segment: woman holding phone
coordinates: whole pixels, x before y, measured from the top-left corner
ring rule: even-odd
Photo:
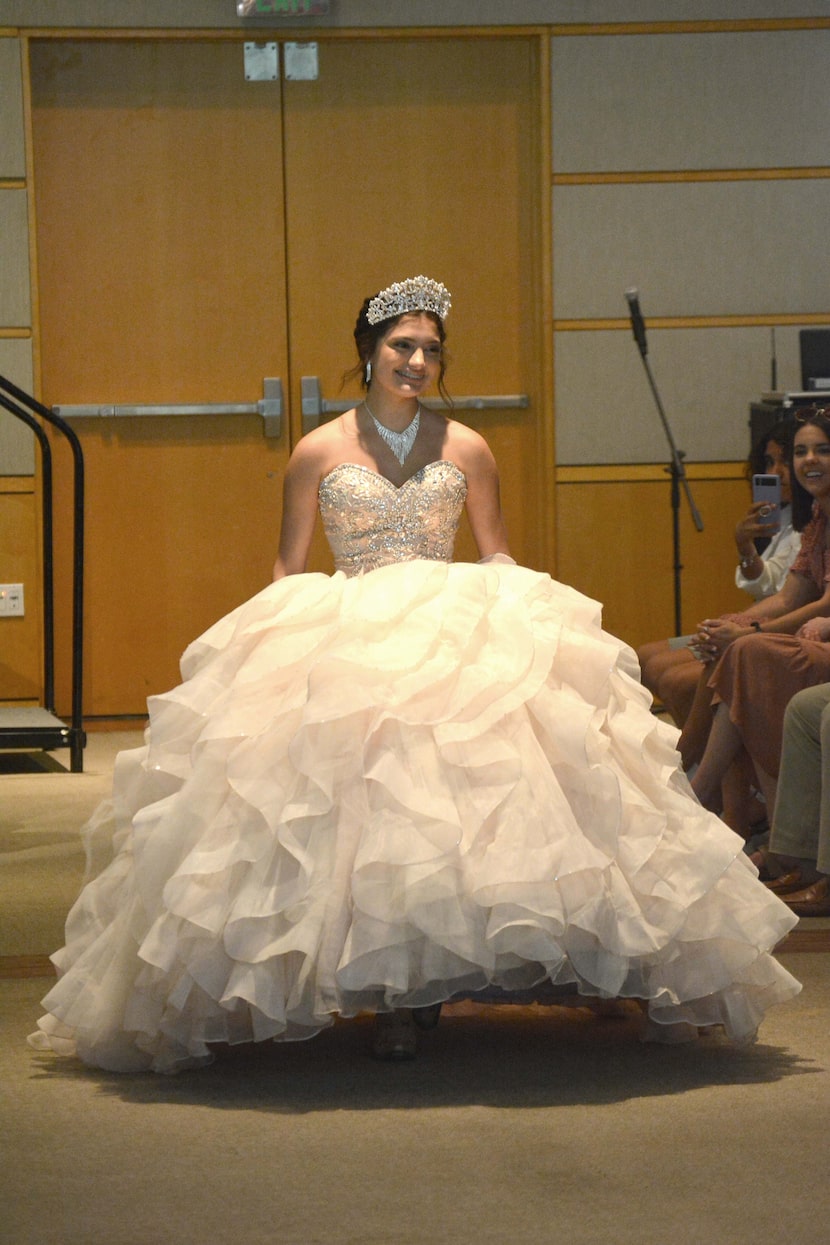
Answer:
[[[790,417],[780,421],[757,441],[749,457],[747,474],[754,480],[761,478],[779,481],[780,496],[777,523],[771,522],[768,497],[755,498],[735,528],[735,542],[739,560],[735,572],[735,584],[757,601],[775,593],[783,586],[790,568],[799,551],[801,538],[792,523],[790,467],[794,420]],[[638,652],[643,682],[680,728],[685,724],[694,701],[701,670],[699,654],[688,646],[688,636],[685,644],[663,639],[644,645]]]
[[[791,500],[792,496],[790,462],[792,455],[794,419],[790,417],[777,423],[760,442],[750,458],[753,488],[753,500],[746,514],[735,527],[735,541],[739,559],[735,574],[736,586],[747,592],[756,600],[772,595],[782,587],[800,548],[801,536],[793,527]]]
[[[830,408],[809,408],[798,412],[793,448],[793,518],[795,529],[803,529],[802,548],[781,590],[756,604],[743,614],[703,621],[694,643],[713,667],[706,684],[716,707],[707,742],[691,785],[703,804],[711,808],[721,807],[721,784],[729,768],[743,747],[752,759],[768,807],[773,808],[786,706],[797,691],[830,680],[830,512]]]

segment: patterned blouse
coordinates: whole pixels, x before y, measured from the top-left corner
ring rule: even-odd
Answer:
[[[827,517],[823,511],[814,505],[812,517],[803,531],[800,551],[791,567],[791,572],[812,579],[820,596],[830,583],[830,549],[826,547]]]

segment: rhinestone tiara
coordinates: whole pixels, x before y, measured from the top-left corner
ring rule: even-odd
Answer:
[[[371,299],[367,312],[367,321],[373,325],[395,316],[414,311],[435,312],[441,320],[445,319],[451,307],[450,294],[444,285],[422,275],[394,283]]]

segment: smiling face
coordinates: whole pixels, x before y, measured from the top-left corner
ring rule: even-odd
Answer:
[[[434,320],[428,315],[421,313],[403,315],[379,341],[372,359],[372,392],[379,388],[395,398],[418,398],[436,381],[440,372],[442,357],[442,343]]]
[[[824,505],[830,502],[830,437],[823,427],[814,424],[804,424],[795,434],[793,453],[793,464],[797,480],[810,496]]]

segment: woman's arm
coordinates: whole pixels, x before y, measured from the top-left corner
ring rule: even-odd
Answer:
[[[322,459],[312,440],[307,438],[299,442],[289,461],[284,480],[282,519],[278,555],[274,566],[273,581],[279,580],[287,575],[300,573],[305,570],[313,536],[317,512],[319,483],[322,475]]]
[[[752,560],[745,559],[736,567],[735,578],[736,586],[747,592],[757,600],[773,594],[782,588],[791,567],[800,550],[801,536],[788,524],[765,551],[762,557],[755,554]]]
[[[465,428],[458,438],[459,444],[456,451],[459,464],[464,472],[467,484],[466,509],[471,529],[481,559],[497,554],[511,555],[501,507],[498,470],[493,455],[484,439],[470,429]]]
[[[790,616],[813,603],[817,604],[820,598],[814,581],[807,575],[790,572],[779,590],[771,595],[755,602],[741,613],[740,617],[770,623],[775,621],[776,626],[766,628],[770,630],[788,631],[787,620]]]
[[[825,584],[824,591],[820,596],[816,595],[801,603],[785,615],[771,619],[765,622],[759,619],[761,630],[766,632],[796,634],[804,624],[816,618],[826,617],[830,612],[830,585]],[[809,579],[805,581],[815,593],[815,587]],[[805,579],[800,576],[791,576],[791,578]]]
[[[756,603],[735,619],[709,619],[702,622],[694,645],[705,659],[713,660],[721,655],[733,640],[756,631],[781,634],[795,634],[809,620],[830,614],[830,586],[826,585],[823,593],[819,595],[815,584],[810,577],[790,572],[781,590],[772,596]]]

